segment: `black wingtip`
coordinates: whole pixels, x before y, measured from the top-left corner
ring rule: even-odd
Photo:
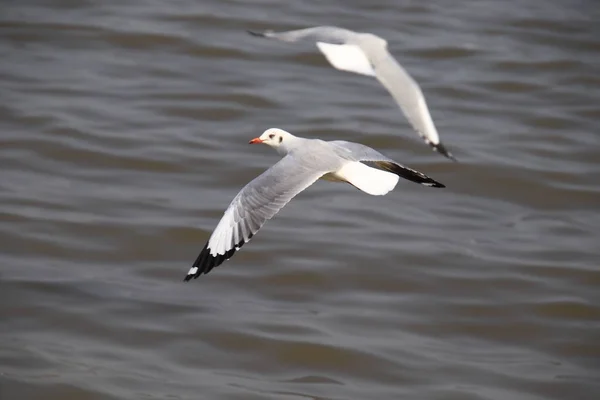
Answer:
[[[421,180],[418,181],[414,179],[412,180],[414,181],[421,184],[422,185],[435,188],[443,188],[447,187],[443,184],[429,177],[424,174],[420,173],[416,172],[421,175]]]
[[[252,36],[259,37],[263,37],[267,36],[264,34],[266,33],[253,31],[249,30],[246,30],[246,32]]]
[[[186,282],[198,278],[201,274],[206,274],[216,267],[217,267],[230,258],[248,241],[253,237],[253,234],[249,234],[247,240],[243,240],[224,254],[218,254],[214,256],[212,255],[207,243],[200,253],[189,271],[182,281]]]
[[[437,188],[443,188],[447,187],[443,184],[418,171],[396,163],[388,161],[378,161],[373,163],[376,168],[379,168],[394,173],[400,177],[425,186]],[[366,161],[368,162],[362,162],[368,165],[372,164],[372,162]]]
[[[453,156],[451,152],[448,151],[444,145],[440,142],[436,144],[429,142],[431,143],[429,143],[433,150],[438,152],[451,160],[455,162],[459,161]]]
[[[190,269],[187,274],[184,278],[184,282],[188,282],[192,279],[196,279],[197,278],[204,273],[208,273],[212,267],[212,259],[215,257],[212,257],[208,248],[208,243],[206,243]]]

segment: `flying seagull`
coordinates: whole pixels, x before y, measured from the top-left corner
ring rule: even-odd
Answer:
[[[228,259],[247,242],[257,231],[295,196],[321,178],[326,180],[346,182],[371,195],[384,195],[393,189],[401,177],[426,186],[441,188],[445,186],[422,173],[399,164],[370,148],[361,144],[344,141],[327,141],[297,137],[281,129],[272,128],[265,131],[260,137],[250,140],[250,144],[263,143],[275,149],[283,158],[244,187],[233,200],[184,279],[186,281],[207,273]]]
[[[387,40],[370,33],[360,33],[337,27],[322,26],[283,32],[266,31],[262,32],[247,31],[254,36],[272,38],[287,42],[294,42],[304,39],[315,40],[317,46],[334,68],[369,76],[376,77],[397,102],[404,114],[421,138],[436,151],[456,162],[454,157],[446,148],[441,141],[430,114],[425,98],[419,85],[393,57],[387,50]]]

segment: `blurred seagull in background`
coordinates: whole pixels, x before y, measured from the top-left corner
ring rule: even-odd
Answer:
[[[423,94],[419,85],[390,54],[387,49],[387,40],[370,33],[360,33],[337,27],[322,26],[283,32],[266,31],[262,32],[247,31],[250,35],[276,39],[287,42],[294,42],[304,39],[315,40],[317,46],[334,68],[369,76],[376,77],[397,102],[404,114],[421,138],[436,151],[456,162],[454,157],[446,148],[441,141],[430,114]]]

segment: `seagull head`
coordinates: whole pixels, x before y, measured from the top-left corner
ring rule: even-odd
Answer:
[[[286,131],[278,128],[270,128],[263,132],[261,136],[253,139],[248,142],[251,144],[256,144],[260,143],[265,144],[273,148],[277,149],[281,146],[285,148],[286,146],[294,137],[293,135]]]

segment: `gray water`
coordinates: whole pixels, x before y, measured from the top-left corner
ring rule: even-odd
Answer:
[[[0,399],[600,399],[600,234],[599,229],[600,7],[593,1],[401,1],[144,1],[4,1],[0,7]],[[229,203],[243,185],[279,159],[271,149],[246,143],[269,127],[280,127],[300,136],[361,142],[448,185],[436,190],[403,181],[386,197],[367,196],[348,185],[319,182],[298,196],[231,260],[190,284],[181,281]],[[460,162],[455,164],[434,153],[417,138],[387,92],[375,80],[332,69],[312,43],[291,45],[249,37],[244,30],[293,29],[322,24],[376,33],[388,39],[391,51],[421,84],[442,139]]]

